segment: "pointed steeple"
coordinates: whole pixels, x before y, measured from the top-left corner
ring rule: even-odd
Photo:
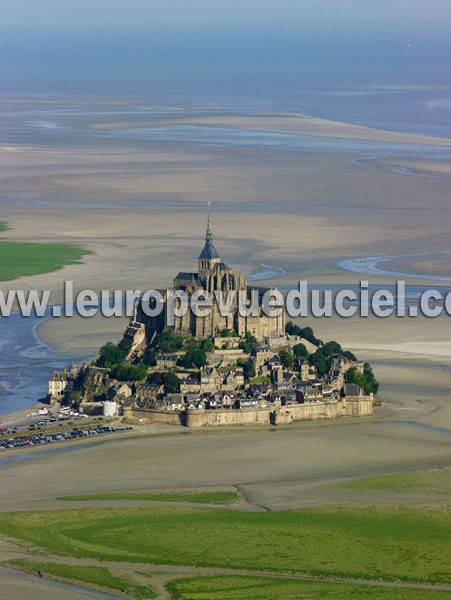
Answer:
[[[205,240],[205,244],[199,257],[199,273],[210,271],[216,263],[220,262],[220,258],[218,253],[213,243],[213,235],[211,227],[211,201],[208,204],[208,213],[206,233]]]
[[[211,203],[209,200],[208,205],[208,216],[206,234],[206,241],[210,241],[211,242],[213,238],[213,236],[211,228]]]

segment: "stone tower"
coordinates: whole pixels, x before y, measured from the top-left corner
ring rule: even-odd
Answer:
[[[198,258],[198,272],[179,272],[173,280],[173,291],[184,291],[190,304],[192,295],[199,291],[208,292],[213,300],[209,314],[195,314],[190,308],[182,315],[176,315],[168,325],[168,292],[163,292],[163,311],[155,316],[150,316],[144,311],[141,301],[137,301],[134,314],[126,333],[133,339],[132,352],[142,352],[147,345],[153,342],[157,334],[169,328],[179,335],[190,335],[199,339],[216,336],[225,329],[235,332],[238,336],[242,337],[249,333],[262,341],[284,336],[285,326],[285,315],[283,311],[277,316],[269,316],[264,313],[261,300],[264,294],[270,290],[261,287],[247,286],[244,275],[239,271],[229,267],[220,257],[213,243],[209,202],[206,233],[204,246]],[[239,308],[242,298],[246,306],[250,306],[255,293],[258,297],[257,314],[247,314]],[[221,291],[223,300],[228,307],[228,311],[221,311],[217,295]],[[227,301],[231,293],[231,302]]]
[[[208,206],[208,217],[206,233],[205,243],[201,253],[198,258],[198,272],[200,276],[207,276],[213,269],[215,265],[220,263],[220,257],[213,243],[213,236],[211,228],[210,209],[211,204],[209,201]]]

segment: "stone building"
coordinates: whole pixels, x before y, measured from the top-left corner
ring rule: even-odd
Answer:
[[[222,261],[214,244],[209,212],[204,246],[198,258],[198,272],[179,272],[174,280],[172,292],[183,291],[190,300],[195,292],[206,291],[210,293],[213,299],[210,315],[196,316],[192,310],[187,310],[183,316],[174,316],[174,325],[168,325],[168,292],[164,293],[163,300],[164,308],[158,316],[150,317],[144,313],[140,300],[136,303],[133,317],[125,334],[133,339],[131,354],[138,354],[153,340],[156,334],[167,328],[178,334],[190,334],[197,338],[215,337],[220,332],[226,329],[236,333],[240,337],[244,337],[248,332],[261,341],[285,337],[285,315],[283,309],[279,316],[267,316],[262,309],[261,300],[268,288],[248,286],[242,273],[230,267]],[[257,315],[242,315],[239,309],[240,292],[250,306],[253,296],[259,298]],[[221,292],[225,305],[231,291],[234,298],[226,314],[221,314],[217,300],[217,294]]]
[[[244,373],[242,369],[235,366],[224,366],[217,369],[218,373],[222,380],[221,383],[221,389],[229,391],[232,391],[245,385],[245,380]]]
[[[48,384],[48,394],[50,398],[54,398],[63,397],[67,390],[70,382],[69,374],[65,371],[63,372],[54,372],[49,379]]]
[[[172,354],[170,355],[158,355],[156,358],[156,367],[160,369],[172,369],[176,366],[179,356],[177,355]]]
[[[275,355],[274,351],[268,346],[261,346],[253,350],[252,355],[253,357],[255,370],[257,375],[265,377],[270,375],[270,371],[269,362]]]
[[[73,366],[68,370],[64,369],[61,373],[57,371],[53,372],[48,381],[48,395],[51,401],[58,401],[64,397],[69,392],[73,389],[74,380],[75,380],[78,374],[78,370],[73,363]]]

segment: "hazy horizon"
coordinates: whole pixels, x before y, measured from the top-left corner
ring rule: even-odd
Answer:
[[[123,27],[146,24],[172,27],[228,25],[244,24],[279,26],[302,24],[374,24],[382,23],[403,25],[407,23],[418,24],[433,23],[438,24],[451,23],[451,7],[448,0],[380,0],[376,3],[372,0],[290,0],[280,0],[276,3],[271,0],[230,0],[226,3],[219,0],[173,0],[169,2],[161,0],[132,0],[112,2],[108,0],[79,0],[72,2],[57,0],[42,0],[38,3],[33,0],[22,0],[19,4],[10,0],[3,0],[2,26],[9,27],[28,25],[35,29],[50,26],[60,27],[67,25],[78,27],[94,26]]]
[[[423,27],[408,28],[386,27],[339,29],[288,30],[225,27],[218,29],[190,29],[167,31],[137,30],[133,35],[125,29],[72,31],[41,30],[29,33],[12,29],[0,39],[0,84],[2,93],[95,94],[113,93],[216,96],[252,93],[266,97],[308,89],[338,89],[350,86],[420,85],[449,85],[451,69],[451,42],[448,35]]]

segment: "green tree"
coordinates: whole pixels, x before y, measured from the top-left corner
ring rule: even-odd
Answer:
[[[206,338],[202,340],[200,344],[200,347],[204,352],[209,353],[213,351],[214,349],[214,345],[211,339],[210,338]]]
[[[340,344],[335,341],[330,341],[323,345],[322,350],[325,356],[330,356],[340,354],[342,353],[342,348]]]
[[[65,404],[71,405],[75,405],[79,403],[82,398],[82,393],[78,390],[72,390],[66,394],[65,399]]]
[[[377,394],[377,393],[379,389],[379,384],[374,375],[372,368],[369,363],[365,363],[364,366],[364,375],[366,379],[368,387],[369,393]]]
[[[317,375],[321,379],[326,373],[328,369],[328,364],[325,356],[321,349],[318,349],[315,353],[309,356],[309,364],[316,369]]]
[[[379,384],[375,378],[374,374],[371,367],[367,362],[364,365],[363,373],[359,371],[354,367],[348,370],[346,378],[348,383],[353,383],[357,385],[367,394],[374,393],[372,394],[377,394],[379,388]]]
[[[181,361],[184,367],[189,368],[201,368],[207,364],[207,357],[205,352],[201,347],[191,346],[187,351],[184,357]]]
[[[294,346],[293,349],[294,356],[299,360],[307,359],[309,355],[309,354],[306,347],[303,343],[299,343]]]
[[[180,393],[180,381],[176,374],[172,371],[163,373],[162,378],[166,393]]]
[[[240,342],[239,346],[244,352],[248,354],[252,353],[253,350],[259,346],[259,344],[256,338],[248,331],[246,334],[244,339]]]
[[[184,345],[184,341],[182,336],[178,336],[171,330],[166,330],[157,336],[156,343],[156,347],[163,353],[170,353],[179,351],[183,349]]]
[[[124,357],[128,355],[132,346],[133,340],[132,342],[132,338],[127,336],[128,337],[125,337],[120,341],[118,345],[121,350],[123,353]]]
[[[299,333],[296,333],[301,329],[296,325],[294,325],[292,321],[288,321],[285,326],[285,330],[288,335],[299,335]]]
[[[309,327],[302,328],[296,325],[290,321],[286,323],[285,330],[288,335],[292,335],[299,336],[317,346],[322,346],[322,341],[315,337],[313,330]]]
[[[77,376],[74,382],[74,390],[78,391],[83,392],[85,388],[85,383],[89,376],[89,369],[86,367],[82,367],[79,371]]]
[[[219,333],[221,338],[222,337],[236,337],[236,335],[237,335],[235,331],[227,328],[223,328]]]
[[[246,381],[248,382],[248,381],[256,376],[255,366],[253,361],[250,359],[246,361],[245,361],[243,365],[243,373]]]
[[[125,364],[121,364],[114,367],[111,372],[112,377],[121,381],[141,381],[145,379],[147,374],[147,368],[142,362],[137,365]]]
[[[109,367],[121,363],[125,356],[125,354],[122,349],[118,345],[111,342],[108,342],[100,349],[98,362],[96,363],[100,366]]]
[[[151,367],[156,365],[156,351],[152,348],[147,347],[145,351],[144,350],[143,358],[143,362],[147,367]]]
[[[321,346],[322,345],[322,341],[314,335],[313,329],[309,327],[305,327],[300,330],[300,336],[313,344],[317,346]]]
[[[283,366],[287,369],[292,367],[294,363],[294,357],[292,353],[285,349],[281,349],[278,354]]]

